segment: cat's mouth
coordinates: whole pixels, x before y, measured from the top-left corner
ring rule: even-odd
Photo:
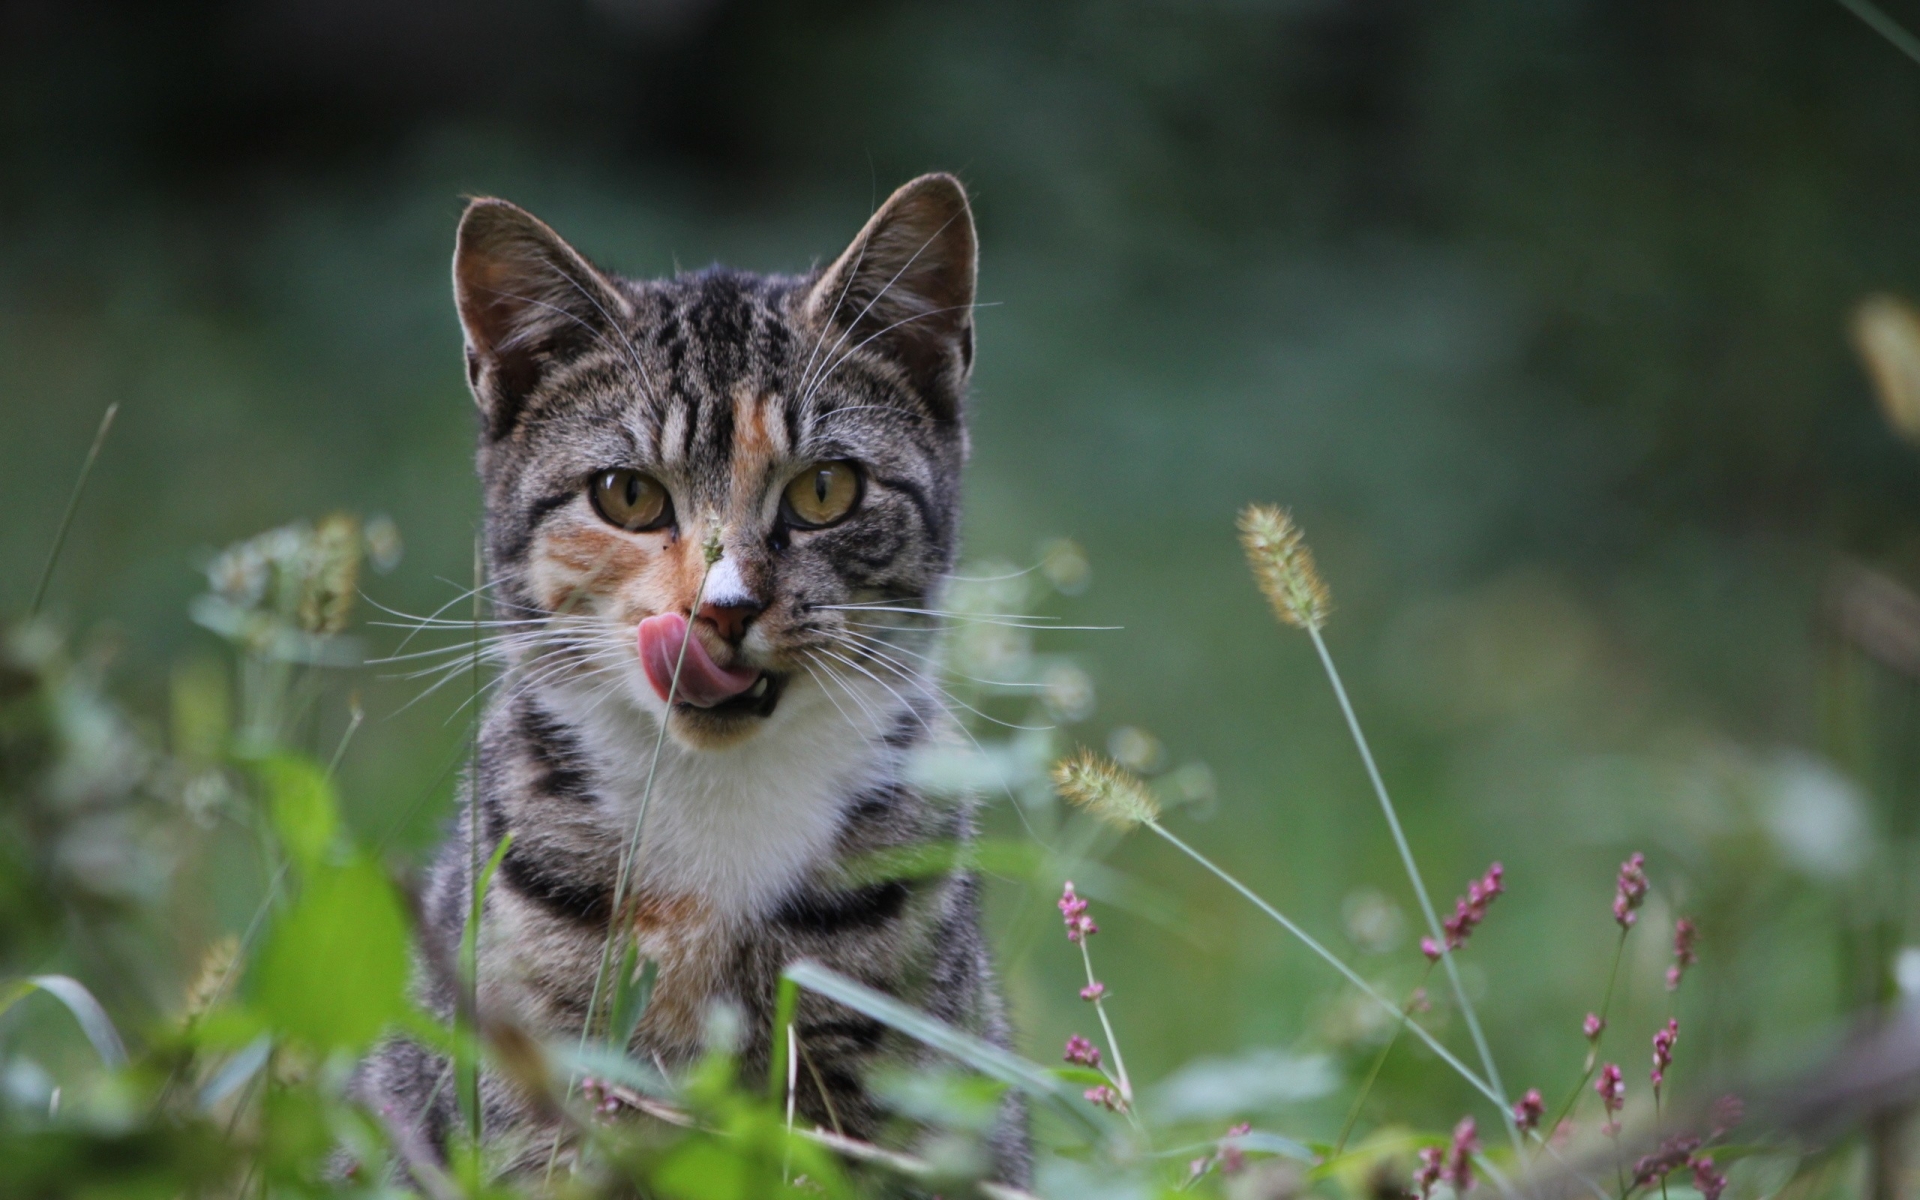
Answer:
[[[680,710],[696,709],[722,716],[770,716],[784,686],[784,676],[752,666],[722,666],[714,660],[700,637],[692,635],[686,617],[678,613],[662,613],[641,621],[637,632],[638,654],[650,684],[660,699]]]

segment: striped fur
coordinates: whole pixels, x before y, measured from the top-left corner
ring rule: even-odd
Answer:
[[[808,956],[1004,1045],[1009,1037],[980,930],[976,880],[966,873],[877,880],[848,867],[880,851],[971,837],[971,811],[922,796],[904,782],[906,756],[944,729],[934,685],[922,670],[934,648],[926,618],[832,607],[868,603],[934,609],[957,548],[965,382],[971,366],[974,233],[965,193],[950,176],[924,176],[897,191],[837,261],[804,277],[766,277],[715,268],[663,281],[632,281],[600,272],[533,217],[499,200],[475,200],[461,223],[454,269],[472,389],[480,407],[487,558],[506,665],[468,785],[486,851],[511,832],[514,841],[487,896],[480,945],[480,1003],[544,1036],[579,1035],[610,920],[624,922],[659,968],[655,993],[630,1049],[673,1070],[698,1055],[711,1006],[725,1002],[744,1018],[743,1071],[764,1072],[776,980],[785,963]],[[725,546],[704,598],[759,606],[737,646],[702,619],[692,628],[718,663],[766,670],[774,687],[758,706],[668,707],[649,685],[634,648],[638,622],[657,613],[690,612],[705,566],[702,543],[717,535]],[[900,1138],[862,1085],[875,1064],[925,1062],[927,1054],[853,1011],[808,995],[799,1007],[800,1113],[862,1138]],[[409,1041],[383,1045],[360,1074],[364,1096],[441,1151],[456,1115],[447,1064]],[[782,518],[781,492],[809,463],[856,462],[864,484],[854,513],[828,529],[797,529]],[[655,532],[628,532],[601,519],[587,496],[592,476],[616,467],[648,471],[671,491],[676,523]],[[471,848],[464,814],[430,873],[423,935],[444,961],[457,946],[469,904]],[[507,1080],[484,1080],[488,1139],[519,1167],[544,1162],[551,1139]],[[1028,1174],[1024,1119],[1012,1103],[994,1141],[998,1177],[1019,1184]],[[613,913],[620,862],[652,775],[652,791],[628,903]],[[423,971],[422,992],[433,1011],[449,1015],[452,999]]]

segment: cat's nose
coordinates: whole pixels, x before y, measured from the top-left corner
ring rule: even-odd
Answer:
[[[744,636],[751,623],[763,609],[762,605],[754,602],[744,603],[720,604],[704,603],[696,615],[712,623],[717,633],[727,642],[737,644]]]
[[[736,645],[745,635],[750,624],[765,607],[742,573],[735,558],[727,557],[714,564],[707,578],[702,595],[703,601],[696,615],[710,622],[721,638]]]

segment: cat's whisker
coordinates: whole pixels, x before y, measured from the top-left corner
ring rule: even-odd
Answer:
[[[982,720],[1012,730],[1031,732],[1043,732],[1051,730],[1054,726],[1028,726],[1001,720],[958,698],[919,672],[908,670],[898,663],[875,654],[869,649],[864,652],[870,657],[881,659],[890,669],[922,684],[949,715],[953,715],[948,705],[958,706]],[[858,649],[850,643],[842,643],[850,649]]]
[[[1032,681],[992,680],[975,677],[959,671],[948,665],[942,657],[921,652],[866,634],[843,629],[840,635],[858,642],[907,654],[921,660],[929,672],[947,676],[983,686],[1016,689],[1044,690],[1045,684]]]

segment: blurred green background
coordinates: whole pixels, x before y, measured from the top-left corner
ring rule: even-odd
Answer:
[[[1669,1003],[1659,980],[1676,911],[1701,919],[1701,964],[1681,995],[1683,1080],[1801,1055],[1843,1015],[1888,994],[1914,912],[1915,703],[1911,677],[1852,646],[1831,614],[1854,566],[1920,583],[1920,463],[1881,418],[1846,331],[1862,296],[1920,289],[1920,70],[1836,4],[1558,0],[1506,6],[1347,0],[775,4],[718,0],[1,2],[0,62],[0,612],[24,609],[89,437],[108,402],[123,406],[55,580],[50,609],[110,666],[111,688],[166,741],[170,683],[218,656],[185,611],[216,548],[274,524],[342,509],[393,517],[408,551],[368,596],[415,614],[452,600],[472,571],[474,430],[446,271],[462,195],[496,193],[533,209],[608,268],[651,275],[712,262],[791,272],[838,251],[892,186],[929,168],[957,171],[973,189],[983,245],[968,556],[1027,565],[1057,536],[1085,547],[1092,586],[1044,611],[1117,631],[1044,635],[1090,671],[1098,701],[1060,740],[1103,746],[1118,726],[1151,731],[1170,765],[1206,763],[1218,800],[1172,818],[1179,829],[1396,990],[1420,975],[1411,896],[1310,645],[1271,621],[1233,543],[1232,515],[1250,499],[1290,504],[1319,553],[1338,611],[1328,634],[1441,904],[1497,857],[1511,888],[1469,950],[1469,972],[1510,1088],[1570,1086],[1607,971],[1613,867],[1643,848],[1657,894],[1630,953],[1615,1023],[1631,1080]],[[1172,905],[1096,896],[1097,957],[1135,1076],[1156,1079],[1191,1058],[1270,1047],[1362,1073],[1379,1035],[1322,967],[1165,847],[1128,841],[1109,860]],[[342,769],[355,822],[397,860],[420,854],[442,825],[466,732],[457,694],[402,708],[420,688],[364,670],[315,705],[315,744],[332,745],[356,689],[369,717]],[[200,945],[244,921],[261,883],[220,850],[180,864],[134,933],[97,937],[84,922],[0,967],[73,970],[127,1017],[170,1009]],[[1089,1018],[1045,888],[1003,885],[992,908],[1026,1048],[1043,1060]],[[1411,1046],[1390,1062],[1368,1117],[1449,1123],[1471,1097]],[[1301,1135],[1330,1136],[1352,1093],[1344,1088],[1278,1118]],[[78,1039],[55,1017],[0,1025],[0,1038]],[[71,869],[137,873],[144,851]],[[1465,1048],[1443,1004],[1431,1020]],[[1022,830],[1004,801],[993,830]]]

